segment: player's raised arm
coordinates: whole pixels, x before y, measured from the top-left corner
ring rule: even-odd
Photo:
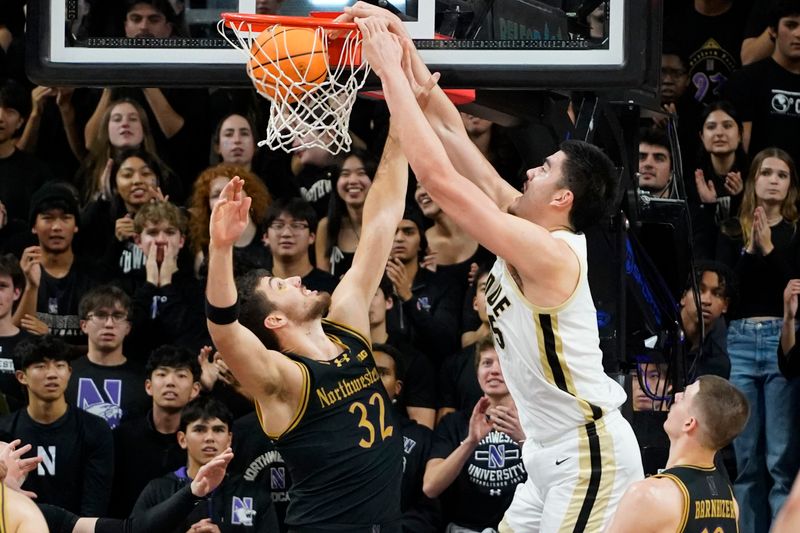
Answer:
[[[338,285],[332,296],[331,308],[328,317],[334,321],[343,322],[366,334],[370,332],[368,316],[369,307],[382,278],[394,238],[395,232],[404,212],[406,191],[408,180],[408,163],[399,145],[394,127],[391,126],[380,163],[365,201],[362,222],[362,232],[352,265]]]
[[[456,170],[442,144],[425,117],[407,80],[401,63],[404,51],[398,38],[388,31],[384,20],[376,17],[356,20],[364,36],[363,49],[369,63],[381,79],[384,93],[401,146],[418,180],[437,204],[462,228],[489,250],[514,264],[524,279],[554,281],[552,276],[577,276],[578,261],[565,243],[553,238],[549,231],[520,217],[506,213],[490,200],[485,193]],[[565,196],[552,201],[567,202],[572,198]],[[565,257],[569,263],[565,267]]]
[[[491,164],[469,138],[458,110],[439,86],[431,82],[432,74],[418,53],[399,18],[389,11],[374,5],[359,1],[354,6],[345,8],[345,16],[364,18],[369,16],[381,18],[386,21],[390,31],[399,37],[408,55],[406,72],[411,82],[417,84],[424,96],[420,99],[424,101],[423,112],[441,141],[456,170],[479,187],[494,203],[504,210],[520,193],[501,177]]]
[[[215,346],[223,354],[226,363],[245,389],[257,399],[278,393],[296,378],[297,368],[281,354],[267,349],[253,333],[238,322],[238,297],[233,272],[233,245],[245,229],[251,201],[242,191],[244,181],[235,176],[224,188],[210,218],[210,232],[208,274],[206,289],[207,307],[207,325]]]

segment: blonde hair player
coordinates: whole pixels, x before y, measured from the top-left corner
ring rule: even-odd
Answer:
[[[738,508],[729,480],[713,466],[715,454],[729,443],[742,431],[749,415],[749,407],[746,397],[724,378],[706,374],[687,387],[684,393],[677,393],[664,426],[670,441],[670,452],[665,471],[633,484],[625,494],[607,533],[693,533],[722,531],[738,532]]]
[[[632,430],[617,409],[627,399],[623,388],[603,372],[596,313],[588,286],[584,228],[599,221],[608,212],[615,197],[617,174],[611,161],[597,147],[578,141],[567,141],[539,167],[529,170],[525,191],[522,195],[505,182],[469,139],[460,116],[418,56],[399,19],[381,9],[360,2],[344,13],[355,20],[364,37],[363,50],[369,64],[381,79],[384,94],[402,146],[414,172],[433,200],[478,242],[498,256],[487,283],[487,310],[501,364],[527,438],[522,453],[529,479],[519,486],[499,530],[517,532],[600,531],[607,525],[627,486],[643,477],[639,447]]]

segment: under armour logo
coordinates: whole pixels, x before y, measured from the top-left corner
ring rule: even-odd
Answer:
[[[345,353],[340,357],[334,360],[334,364],[335,363],[337,367],[341,368],[344,363],[346,363],[350,362],[350,358],[349,358],[348,354]]]
[[[501,496],[502,492],[500,489],[490,489],[489,491],[489,495],[492,496]]]

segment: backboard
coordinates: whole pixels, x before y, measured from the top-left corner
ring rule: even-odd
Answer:
[[[657,86],[661,28],[661,0],[421,0],[373,0],[397,12],[405,22],[425,62],[443,75],[440,83],[445,87],[545,89],[643,88],[653,92]],[[148,32],[137,34],[133,24],[127,25],[123,0],[36,0],[29,2],[28,54],[27,67],[30,78],[42,85],[167,86],[249,86],[242,56],[217,33],[216,24],[222,11],[253,13],[266,9],[278,14],[306,16],[312,11],[339,11],[356,0],[160,0],[178,7],[179,14],[169,13],[170,35],[164,37]]]

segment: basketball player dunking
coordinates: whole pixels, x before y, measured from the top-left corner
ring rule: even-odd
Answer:
[[[245,389],[253,396],[263,430],[270,436],[289,467],[293,483],[285,522],[293,532],[345,531],[354,533],[399,532],[402,441],[392,422],[391,405],[372,356],[368,311],[383,274],[397,226],[402,218],[407,182],[407,163],[390,134],[379,167],[363,208],[363,233],[351,267],[331,296],[304,289],[299,277],[284,279],[270,276],[264,271],[253,271],[238,281],[238,296],[233,277],[232,249],[247,224],[250,200],[242,192],[242,180],[235,178],[225,186],[211,216],[207,294],[208,330],[225,361]]]
[[[627,486],[643,477],[639,448],[633,432],[617,409],[627,399],[623,389],[603,372],[596,315],[587,280],[585,227],[598,222],[608,211],[615,196],[616,172],[610,160],[598,149],[584,142],[567,141],[539,167],[529,170],[525,191],[522,195],[502,179],[469,139],[457,112],[416,53],[399,20],[384,10],[360,2],[345,13],[357,21],[364,37],[363,53],[379,77],[402,147],[416,175],[435,202],[477,241],[498,256],[487,283],[487,311],[507,385],[516,403],[526,437],[522,458],[530,478],[518,488],[500,530],[519,532],[603,531]]]

